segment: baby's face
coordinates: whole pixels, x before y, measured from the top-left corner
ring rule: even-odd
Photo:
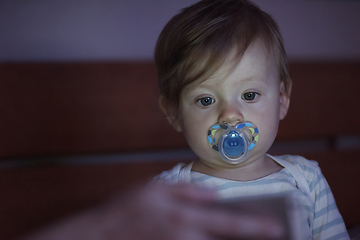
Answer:
[[[255,43],[248,48],[233,72],[229,75],[223,74],[221,70],[211,78],[201,83],[193,83],[184,88],[181,93],[180,99],[179,118],[175,128],[183,132],[190,146],[204,164],[214,167],[231,168],[243,166],[262,158],[271,146],[276,136],[278,128],[279,120],[285,117],[288,107],[288,99],[283,86],[280,82],[276,62],[271,56],[267,54],[259,43]],[[247,121],[253,123],[258,127],[259,133],[259,140],[254,148],[249,152],[244,162],[234,165],[224,162],[218,153],[210,147],[207,138],[207,134],[210,127],[216,123],[221,123],[225,122],[233,126],[237,123]]]

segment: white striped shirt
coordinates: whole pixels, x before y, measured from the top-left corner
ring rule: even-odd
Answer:
[[[259,179],[251,181],[236,181],[215,177],[198,172],[190,171],[192,165],[179,164],[172,169],[164,172],[154,178],[172,184],[182,182],[191,182],[202,186],[213,187],[217,189],[220,198],[225,199],[244,197],[250,197],[283,193],[287,193],[292,194],[305,212],[309,229],[312,233],[312,239],[331,240],[343,240],[350,239],[346,230],[345,225],[336,205],[332,192],[318,165],[316,161],[310,161],[302,157],[287,155],[275,157],[268,155],[274,160],[285,167],[277,172]],[[289,163],[296,168],[295,174],[300,173],[301,177],[294,177],[294,170],[288,168]],[[306,180],[307,186],[303,187],[299,178]],[[281,164],[285,162],[288,165]]]

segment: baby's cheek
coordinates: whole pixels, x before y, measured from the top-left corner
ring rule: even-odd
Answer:
[[[184,130],[183,132],[187,141],[191,148],[198,148],[201,142],[202,142],[201,139],[203,134],[199,131],[199,129],[195,127],[191,127],[187,126]]]
[[[189,128],[189,132],[186,133],[187,136],[185,136],[188,143],[190,147],[197,156],[204,159],[211,157],[212,151],[216,152],[212,149],[207,141],[207,135],[205,134],[201,134],[203,133],[199,131],[195,131],[197,130],[193,128],[191,132]]]
[[[271,135],[277,132],[279,121],[278,115],[276,109],[267,109],[267,111],[261,111],[261,114],[258,115],[256,119],[257,121],[253,122],[257,125],[258,129],[259,127],[260,135],[263,133],[266,134],[271,134]]]
[[[262,132],[259,127],[259,136],[258,147],[263,149],[266,153],[273,143],[276,137],[277,133],[277,124],[268,124],[262,128]]]

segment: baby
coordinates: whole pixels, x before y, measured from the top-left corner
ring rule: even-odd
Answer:
[[[159,103],[169,122],[175,130],[183,133],[189,145],[199,159],[187,165],[179,164],[171,170],[162,173],[155,179],[170,183],[189,182],[217,189],[222,199],[291,193],[301,205],[306,215],[307,239],[349,239],[343,220],[337,208],[331,191],[316,162],[307,160],[299,156],[272,156],[266,153],[273,143],[277,134],[279,121],[286,116],[289,106],[292,83],[288,73],[287,60],[282,38],[276,23],[269,15],[247,0],[203,0],[183,10],[169,21],[160,35],[155,50],[155,60],[158,74],[160,91]]]

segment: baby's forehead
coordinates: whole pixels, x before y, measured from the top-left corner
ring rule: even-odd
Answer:
[[[235,75],[243,79],[246,78],[257,78],[256,76],[260,75],[264,76],[267,71],[271,68],[271,71],[278,71],[278,66],[274,52],[267,48],[265,44],[260,40],[256,40],[248,46],[241,55],[235,48],[227,54],[223,54],[222,59],[217,58],[215,62],[211,62],[208,64],[211,57],[207,54],[199,57],[197,62],[190,71],[188,76],[198,76],[198,78],[194,78],[190,81],[185,81],[184,87],[182,90],[186,89],[189,90],[193,88],[202,88],[217,86],[221,85],[228,77]]]
[[[223,66],[225,67],[220,67],[216,72],[209,76],[198,79],[191,83],[186,86],[188,89],[207,88],[214,87],[221,85],[225,80],[231,73],[230,68],[229,66]]]
[[[250,47],[244,52],[241,57],[237,58],[232,55],[227,58],[212,74],[209,74],[205,77],[198,79],[194,81],[195,85],[208,85],[219,84],[232,75],[239,76],[247,78],[261,74],[263,74],[269,70],[273,71],[278,69],[278,65],[274,54],[270,53],[261,46],[257,44]]]
[[[263,71],[253,71],[249,74],[242,74],[234,71],[228,72],[230,71],[219,72],[213,75],[206,79],[202,80],[198,80],[186,86],[183,90],[185,90],[184,93],[193,93],[193,94],[209,90],[212,91],[217,91],[217,89],[241,89],[244,87],[255,87],[268,86],[280,83],[279,75],[277,69],[274,69],[270,71],[267,70]]]

